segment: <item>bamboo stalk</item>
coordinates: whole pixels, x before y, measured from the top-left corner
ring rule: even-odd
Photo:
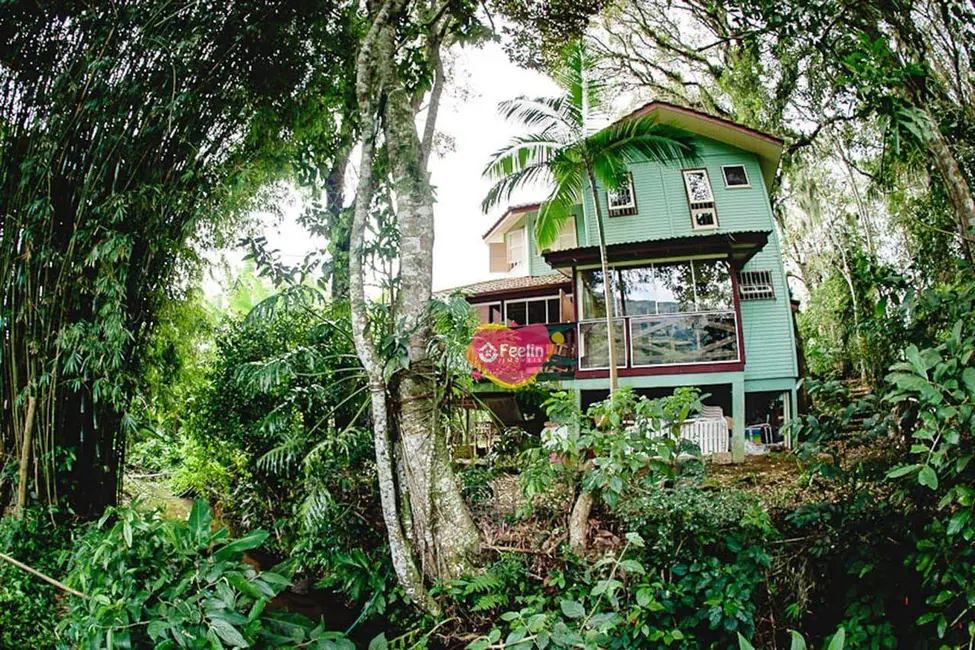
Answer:
[[[22,441],[20,464],[18,471],[19,476],[18,495],[16,510],[18,516],[22,517],[27,501],[27,490],[28,468],[30,461],[32,442],[32,436],[36,405],[35,396],[31,395],[28,398],[28,405]]]
[[[87,595],[68,586],[13,558],[0,552],[0,559],[5,561],[24,571],[33,575],[70,594],[85,599],[89,598]]]

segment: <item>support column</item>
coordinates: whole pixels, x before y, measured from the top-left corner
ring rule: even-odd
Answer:
[[[733,463],[743,463],[745,459],[745,396],[744,375],[739,373],[734,378],[732,382],[732,411],[733,425],[731,451]]]
[[[788,392],[789,406],[788,412],[789,416],[789,423],[798,416],[798,394],[797,387],[793,386],[793,388]],[[786,440],[788,450],[789,449],[793,449],[796,442],[793,433],[793,429],[790,423]]]

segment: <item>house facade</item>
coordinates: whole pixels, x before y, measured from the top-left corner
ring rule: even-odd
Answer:
[[[696,137],[701,157],[691,165],[638,162],[627,165],[627,183],[612,193],[600,188],[594,198],[589,191],[553,247],[541,251],[532,238],[539,204],[511,206],[483,237],[488,249],[490,281],[461,288],[483,323],[504,323],[514,326],[542,323],[561,333],[560,367],[547,378],[574,393],[582,406],[604,398],[608,391],[608,349],[606,341],[606,302],[613,300],[618,382],[650,396],[661,396],[679,386],[696,386],[708,395],[704,402],[729,417],[730,449],[735,462],[744,459],[746,437],[760,433],[764,442],[776,441],[783,426],[795,411],[798,368],[794,320],[769,193],[778,166],[782,140],[697,111],[654,101],[633,114],[647,113]],[[607,279],[601,271],[594,200],[599,201],[603,217],[610,271]],[[483,393],[498,392],[504,390],[484,383]]]

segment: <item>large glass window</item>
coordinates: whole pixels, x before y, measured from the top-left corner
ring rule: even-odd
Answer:
[[[506,319],[509,324],[516,325],[541,324],[557,323],[561,322],[561,302],[559,297],[545,297],[543,298],[533,298],[521,300],[510,300],[505,302]]]
[[[588,320],[606,317],[606,289],[602,270],[590,270],[581,272],[582,280],[582,314],[584,320]],[[610,293],[615,299],[615,307],[614,314],[620,314],[619,293],[615,286],[616,271],[610,269],[610,281],[614,286]]]
[[[629,361],[632,366],[736,361],[739,357],[736,318],[729,261],[722,259],[713,259],[662,263],[637,267],[622,267],[611,270],[612,294],[617,302],[620,325],[627,324],[630,330]],[[584,323],[580,325],[581,350],[580,368],[604,368],[608,365],[605,324],[597,320],[605,317],[606,292],[601,270],[581,272]],[[625,352],[622,336],[617,335],[617,347]],[[618,353],[619,364],[623,366],[622,355]]]
[[[580,370],[609,369],[609,359],[606,324],[606,320],[596,320],[579,323],[580,349]],[[625,328],[625,320],[621,318],[614,320],[614,343],[617,367],[625,367],[627,363]]]
[[[734,302],[731,275],[728,263],[722,260],[695,260],[693,264],[697,310],[702,311],[733,310]]]

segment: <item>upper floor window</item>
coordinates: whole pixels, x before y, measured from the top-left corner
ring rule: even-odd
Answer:
[[[518,228],[505,234],[508,267],[511,269],[525,261],[525,228]]]
[[[749,188],[751,187],[746,170],[744,165],[724,165],[722,169],[725,187],[730,189],[735,188]]]
[[[611,217],[633,215],[637,213],[637,208],[634,188],[632,174],[627,172],[623,181],[617,188],[607,192],[607,200],[609,215]]]
[[[697,230],[712,229],[719,227],[711,183],[706,169],[693,169],[682,171],[692,222],[692,227]]]

